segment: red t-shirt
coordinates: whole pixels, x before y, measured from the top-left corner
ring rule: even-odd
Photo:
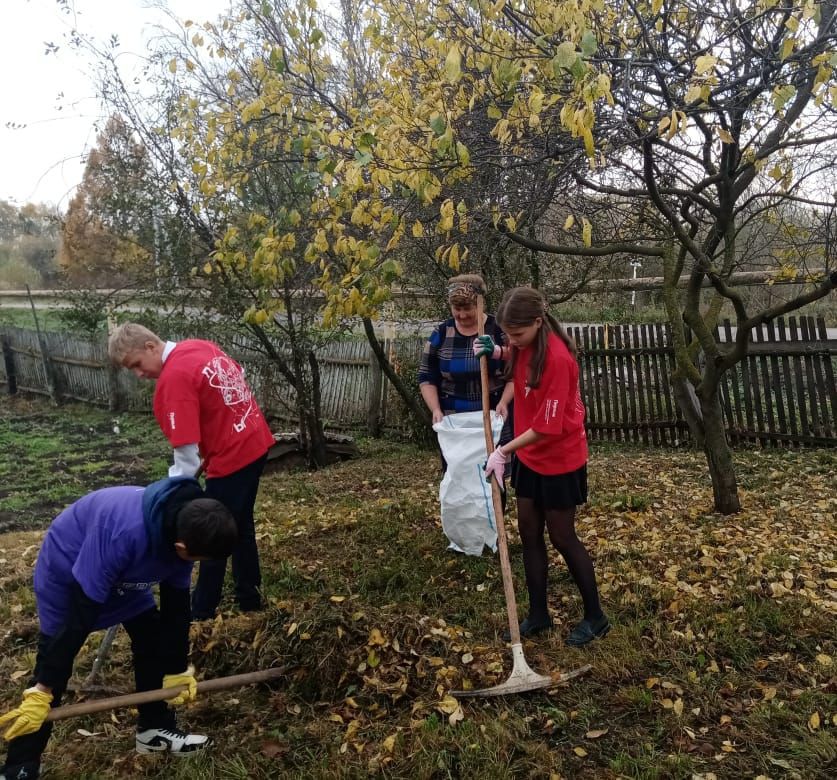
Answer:
[[[542,475],[555,475],[573,472],[585,464],[588,458],[587,438],[584,425],[585,409],[580,395],[578,363],[562,340],[551,332],[547,342],[547,352],[542,376],[538,388],[530,388],[527,383],[529,364],[533,351],[531,346],[519,350],[514,369],[514,419],[515,437],[530,429],[547,436],[538,442],[517,450],[516,455],[525,466]]]
[[[262,456],[274,443],[274,438],[246,381],[241,367],[212,342],[200,340],[186,340],[178,343],[165,361],[156,385],[153,403],[154,414],[163,432],[173,447],[197,443],[203,460],[207,478],[222,477],[234,473]]]

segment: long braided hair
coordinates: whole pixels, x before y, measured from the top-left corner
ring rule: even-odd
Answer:
[[[515,287],[506,292],[497,311],[496,318],[501,328],[518,328],[531,326],[537,318],[543,319],[533,344],[533,354],[529,364],[528,385],[533,388],[538,387],[543,373],[549,332],[555,333],[564,343],[574,358],[578,358],[576,344],[555,317],[548,312],[545,299],[541,292],[531,287]],[[506,374],[507,379],[512,378],[519,351],[515,349],[512,355],[512,360],[507,363]]]

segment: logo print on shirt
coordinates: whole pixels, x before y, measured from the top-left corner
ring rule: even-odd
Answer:
[[[544,405],[544,421],[547,422],[552,418],[557,416],[559,409],[559,400],[547,399]]]
[[[175,430],[176,426],[175,421],[175,414],[172,410],[172,412],[169,412],[169,422],[171,430]]]
[[[527,384],[525,387],[524,392],[524,397],[527,398],[532,388]]]
[[[203,375],[208,379],[210,387],[218,390],[221,394],[225,405],[231,409],[235,417],[233,424],[234,430],[240,434],[246,427],[248,418],[254,409],[251,393],[245,381],[243,373],[233,361],[225,356],[218,356],[209,361],[202,371]]]

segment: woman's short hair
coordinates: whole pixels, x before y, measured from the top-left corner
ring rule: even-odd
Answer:
[[[217,559],[226,558],[232,553],[238,538],[237,527],[231,512],[223,503],[211,498],[198,498],[185,503],[178,513],[176,519],[176,540],[184,544],[189,555],[195,557]]]
[[[486,292],[486,286],[482,277],[476,274],[463,274],[451,278],[448,283],[447,294],[448,304],[454,306],[464,306],[473,305],[477,302],[477,297],[481,295],[485,298]]]
[[[133,350],[143,349],[147,342],[162,343],[162,339],[155,333],[144,326],[136,323],[124,323],[116,328],[111,334],[108,341],[108,356],[114,364],[121,365],[126,355]]]

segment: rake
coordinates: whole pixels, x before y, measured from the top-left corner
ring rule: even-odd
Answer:
[[[493,697],[517,694],[550,687],[583,674],[591,669],[590,664],[555,677],[536,673],[530,668],[524,656],[519,629],[516,600],[507,546],[501,498],[501,487],[495,475],[491,482],[492,502],[495,516],[502,578],[510,633],[513,667],[511,674],[504,683],[488,688],[476,690],[450,691],[455,698]],[[480,360],[482,407],[486,446],[488,456],[495,449],[491,430],[487,356],[482,356]],[[478,335],[484,335],[483,313],[484,307],[483,296],[477,296]]]

